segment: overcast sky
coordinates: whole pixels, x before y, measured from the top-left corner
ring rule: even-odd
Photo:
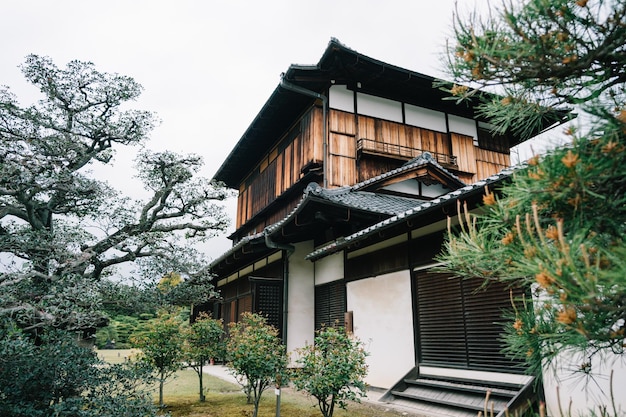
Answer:
[[[358,52],[388,63],[433,76],[443,76],[441,58],[446,40],[450,36],[455,0],[385,0],[251,1],[169,0],[114,0],[100,1],[78,0],[3,0],[0,15],[1,60],[0,65],[0,85],[8,85],[24,104],[30,104],[36,97],[36,90],[26,84],[18,67],[29,53],[50,56],[60,68],[73,59],[93,62],[98,70],[129,75],[144,86],[145,91],[133,107],[156,112],[163,123],[153,131],[149,148],[198,153],[206,159],[205,177],[213,175],[278,84],[280,75],[292,64],[316,64],[332,36]],[[122,183],[132,175],[126,155],[118,155],[116,174],[110,178],[114,185]],[[215,242],[209,255],[215,258],[228,248],[229,243],[221,239]],[[459,0],[459,9],[464,12],[473,9],[474,0]]]

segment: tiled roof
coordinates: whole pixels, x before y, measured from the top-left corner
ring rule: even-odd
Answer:
[[[340,205],[373,213],[394,216],[399,216],[415,208],[428,203],[423,200],[364,191],[360,190],[374,183],[429,164],[437,168],[462,184],[460,179],[437,163],[430,153],[426,152],[398,168],[351,186],[332,189],[326,189],[315,183],[311,183],[305,188],[303,197],[296,207],[284,218],[277,222],[266,227],[263,231],[243,238],[210,264],[210,268],[218,264],[247,244],[260,242],[264,240],[266,234],[270,235],[294,217],[311,197],[316,197]]]
[[[256,242],[260,242],[265,239],[266,234],[270,235],[281,228],[281,227],[295,217],[302,209],[307,201],[314,197],[334,204],[378,214],[383,214],[391,216],[403,212],[421,202],[422,200],[413,199],[409,198],[362,191],[354,191],[355,186],[349,187],[343,187],[335,189],[326,189],[320,186],[316,183],[311,183],[305,188],[303,197],[296,207],[286,216],[281,220],[266,227],[262,232],[246,236],[210,264],[209,268],[213,267],[247,244]]]
[[[254,241],[259,241],[264,239],[264,232],[254,234],[250,235],[244,237],[240,240],[234,245],[221,255],[210,263],[208,268],[211,269],[216,265],[223,261],[230,255],[234,253],[245,245]]]
[[[305,190],[305,195],[315,196],[331,202],[349,207],[382,214],[394,215],[402,212],[414,206],[422,200],[410,198],[363,191],[355,191],[354,187],[344,187],[336,189],[325,189],[315,183],[311,183]]]
[[[393,215],[401,213],[414,207],[421,202],[425,202],[427,200],[370,192],[360,191],[370,185],[380,181],[427,165],[431,165],[437,168],[461,185],[465,185],[458,177],[440,165],[429,152],[424,152],[419,156],[407,162],[401,167],[379,175],[351,186],[344,187],[333,189],[326,189],[315,183],[310,183],[304,191],[305,195],[314,195],[329,201],[347,206],[377,213]]]
[[[494,184],[500,182],[509,177],[517,170],[524,166],[518,166],[502,170],[497,174],[457,190],[453,191],[433,200],[421,203],[405,211],[346,237],[321,247],[307,255],[304,259],[313,260],[318,259],[336,252],[354,243],[382,230],[405,221],[411,219],[421,216],[437,208],[445,203],[458,200],[472,193]]]

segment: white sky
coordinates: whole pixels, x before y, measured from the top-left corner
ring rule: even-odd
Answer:
[[[35,88],[27,85],[18,67],[29,53],[50,56],[60,68],[73,59],[93,62],[98,70],[129,75],[144,86],[145,91],[133,107],[156,112],[163,123],[152,132],[151,149],[201,154],[205,159],[205,176],[212,177],[279,82],[280,75],[292,64],[317,64],[331,37],[359,52],[388,63],[433,76],[443,76],[441,58],[446,39],[450,37],[455,0],[349,0],[288,1],[196,0],[55,0],[2,0],[0,11],[0,85],[8,85],[25,105],[37,99]],[[117,169],[110,174],[112,185],[127,184],[132,174],[128,153],[117,155]],[[215,258],[230,246],[228,240],[221,238],[211,245],[208,255]],[[459,0],[459,11],[465,12],[473,7],[474,0]]]

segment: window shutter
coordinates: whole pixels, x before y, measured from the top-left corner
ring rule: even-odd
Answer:
[[[446,274],[422,273],[416,276],[418,337],[420,349],[419,353],[420,363],[426,365],[452,367],[479,370],[505,370],[509,372],[524,372],[520,362],[512,361],[501,352],[504,346],[502,338],[504,320],[503,312],[512,308],[510,300],[510,291],[503,283],[492,283],[485,288],[481,288],[482,280],[477,278],[463,279]],[[513,291],[513,298],[520,298],[524,291],[516,287]]]
[[[343,327],[344,323],[344,316],[346,309],[346,293],[344,281],[337,281],[331,283],[322,285],[315,287],[315,329],[318,330],[323,326],[330,327],[334,327],[338,326]]]

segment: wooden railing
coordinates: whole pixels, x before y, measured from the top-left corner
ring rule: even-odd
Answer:
[[[443,154],[421,149],[408,147],[389,143],[381,142],[365,138],[357,139],[357,152],[387,156],[398,157],[409,160],[417,157],[421,155],[425,152],[429,152],[438,163],[442,165],[448,165],[457,166],[457,156],[451,155]]]

